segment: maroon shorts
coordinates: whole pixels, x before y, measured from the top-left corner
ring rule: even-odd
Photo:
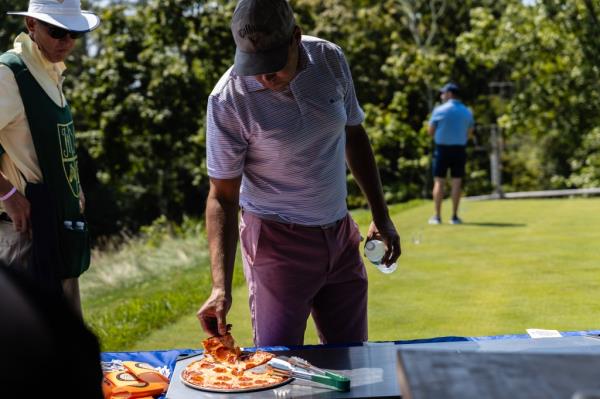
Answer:
[[[248,212],[243,212],[240,224],[240,237],[244,270],[249,290],[249,302],[253,327],[255,346],[302,345],[308,317],[312,314],[322,343],[346,343],[367,341],[367,274],[359,252],[360,234],[358,227],[349,214],[332,227],[326,228],[301,226],[262,219]]]

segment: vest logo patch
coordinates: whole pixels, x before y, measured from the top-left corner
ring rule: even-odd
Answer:
[[[60,146],[62,163],[65,177],[73,195],[77,198],[79,198],[80,186],[80,181],[78,169],[77,155],[75,141],[74,126],[72,121],[67,124],[57,124],[58,131],[58,135]]]

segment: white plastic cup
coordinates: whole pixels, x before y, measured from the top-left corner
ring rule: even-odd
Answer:
[[[386,247],[383,241],[375,239],[370,239],[365,244],[364,251],[365,255],[374,266],[384,274],[389,274],[393,272],[397,269],[397,263],[392,263],[394,264],[388,266],[381,262],[386,251]]]

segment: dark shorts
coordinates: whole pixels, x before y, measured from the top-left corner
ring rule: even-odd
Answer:
[[[451,171],[451,177],[456,178],[461,178],[465,176],[466,153],[466,146],[456,145],[435,145],[433,160],[433,173],[434,177],[446,178],[448,169]]]

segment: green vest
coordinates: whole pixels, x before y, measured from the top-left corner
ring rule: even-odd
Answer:
[[[59,250],[62,263],[58,268],[61,279],[77,277],[89,268],[90,260],[90,251],[88,227],[79,205],[80,184],[76,148],[76,140],[72,116],[68,104],[63,109],[52,100],[34,78],[20,57],[13,53],[0,54],[0,62],[10,68],[14,74],[24,106],[44,182],[53,196],[55,206],[54,213],[57,221]]]

